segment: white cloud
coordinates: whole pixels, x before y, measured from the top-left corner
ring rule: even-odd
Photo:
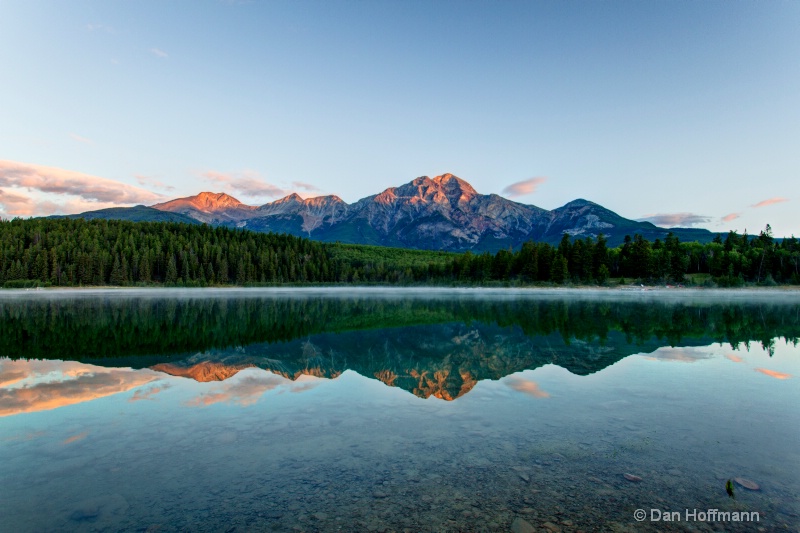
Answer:
[[[93,145],[94,143],[93,141],[87,138],[81,136],[74,133],[70,133],[69,135],[73,140],[86,144]]]
[[[143,186],[147,186],[162,190],[169,191],[175,190],[175,187],[169,185],[157,179],[142,175],[137,174],[135,177],[138,183]]]
[[[683,213],[650,214],[636,220],[647,221],[659,226],[666,227],[691,227],[700,224],[705,224],[710,222],[710,217],[685,212]]]

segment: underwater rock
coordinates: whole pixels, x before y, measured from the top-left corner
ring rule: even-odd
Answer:
[[[521,518],[517,517],[512,523],[511,528],[511,533],[535,533],[535,529],[530,523],[525,520]]]
[[[737,484],[744,488],[749,490],[756,491],[760,490],[760,486],[756,483],[752,481],[741,477],[737,477],[733,479]]]
[[[89,520],[96,518],[100,513],[98,505],[83,505],[75,510],[70,514],[70,519],[74,521],[78,521]]]

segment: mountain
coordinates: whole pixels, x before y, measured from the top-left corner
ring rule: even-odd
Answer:
[[[468,393],[479,381],[500,379],[519,372],[553,364],[566,369],[573,374],[583,376],[598,372],[624,358],[634,354],[654,352],[666,344],[654,336],[637,344],[630,343],[623,332],[609,331],[603,342],[566,339],[559,333],[528,336],[520,328],[475,322],[468,324],[461,322],[397,328],[385,328],[333,334],[325,333],[277,344],[258,343],[233,349],[211,350],[191,354],[184,358],[150,366],[153,370],[202,382],[224,381],[246,368],[260,368],[292,380],[307,375],[332,379],[350,369],[363,376],[379,380],[389,386],[401,388],[421,398],[435,397],[446,400],[454,400]],[[714,341],[711,337],[683,339],[681,346],[706,346]]]
[[[247,205],[224,193],[205,193],[154,205],[153,209],[186,216],[207,224],[246,228],[254,231],[286,233],[320,241],[453,251],[496,251],[500,249],[516,248],[529,239],[557,244],[565,233],[580,238],[605,235],[612,247],[622,243],[626,235],[640,234],[649,240],[663,238],[671,231],[684,241],[710,242],[715,234],[703,229],[679,228],[661,228],[649,223],[627,219],[593,202],[579,199],[551,211],[532,205],[518,203],[495,194],[481,195],[467,182],[451,174],[445,174],[433,178],[422,176],[402,185],[348,204],[335,195],[304,199],[295,194],[261,206]]]
[[[68,215],[56,215],[51,218],[82,218],[87,220],[100,219],[125,220],[135,222],[172,222],[194,224],[201,223],[195,218],[182,214],[165,211],[142,205],[127,208],[117,207],[85,212],[80,214]]]
[[[153,208],[162,211],[181,214],[201,222],[209,224],[221,224],[239,221],[248,217],[257,208],[242,203],[236,199],[224,193],[217,193],[203,192],[195,196],[176,199],[163,203],[152,205]]]

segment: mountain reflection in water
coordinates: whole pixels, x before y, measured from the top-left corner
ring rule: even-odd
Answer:
[[[694,358],[690,349],[724,341],[734,350],[758,341],[768,352],[779,338],[796,343],[800,333],[800,307],[797,303],[758,298],[752,301],[654,298],[555,298],[540,294],[487,298],[458,292],[445,296],[398,298],[394,292],[357,297],[336,293],[295,292],[278,294],[256,291],[245,297],[227,297],[224,292],[202,298],[189,291],[174,297],[110,295],[9,300],[0,307],[0,356],[13,358],[72,359],[103,366],[144,368],[205,382],[225,380],[245,368],[257,367],[292,380],[304,375],[334,379],[348,369],[419,396],[453,400],[469,392],[479,380],[497,380],[514,373],[552,363],[580,376],[594,373],[634,353],[652,353],[655,358]]]
[[[798,434],[800,298],[735,292],[706,296],[614,292],[594,298],[554,291],[350,291],[175,291],[0,294],[0,529],[12,531],[563,531],[676,531],[709,528],[746,533],[754,524],[636,522],[636,509],[678,512],[689,509],[760,513],[760,531],[793,531],[800,522]],[[737,481],[735,501],[724,491],[727,479],[751,483],[752,491]]]

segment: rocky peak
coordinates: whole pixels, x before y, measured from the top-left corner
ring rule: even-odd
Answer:
[[[303,199],[297,193],[293,193],[273,202],[273,204],[294,203],[303,203]]]
[[[196,197],[196,202],[208,205],[210,207],[237,207],[242,204],[239,200],[223,192],[219,193],[205,192],[201,192]]]
[[[188,366],[179,364],[165,363],[158,364],[151,367],[154,370],[169,374],[174,376],[190,378],[200,382],[223,381],[231,377],[246,368],[254,367],[256,365],[251,364],[229,365],[220,362],[204,361]]]
[[[598,205],[593,202],[583,199],[576,199],[564,205],[559,209],[575,209],[583,207],[593,207]]]
[[[321,207],[325,207],[335,205],[342,205],[346,203],[339,197],[335,195],[328,195],[326,196],[319,196],[306,199],[302,201],[308,206],[317,208]]]
[[[454,205],[468,202],[473,198],[478,195],[477,191],[467,182],[449,173],[433,178],[433,183],[440,187],[452,205]]]
[[[470,184],[449,173],[431,179],[427,176],[421,176],[404,185],[387,189],[374,197],[374,202],[385,205],[391,205],[401,200],[412,205],[422,205],[437,204],[446,207],[454,208],[468,202],[478,194]]]
[[[244,204],[237,199],[225,193],[202,192],[197,195],[188,197],[181,198],[158,204],[152,206],[153,208],[166,211],[181,211],[187,209],[192,209],[207,213],[212,213],[229,209],[244,209],[249,210],[254,208]]]

